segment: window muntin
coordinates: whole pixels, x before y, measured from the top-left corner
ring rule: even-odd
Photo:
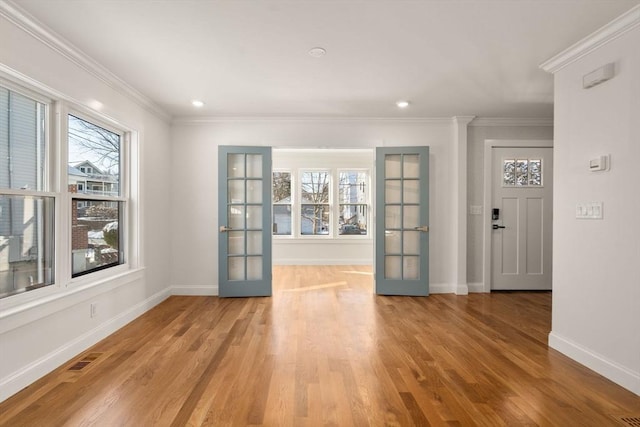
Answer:
[[[292,235],[292,189],[291,172],[277,171],[273,173],[272,193],[273,191],[273,235]]]
[[[47,146],[46,119],[48,108],[47,104],[14,90],[1,86],[0,91],[0,298],[49,285],[54,284],[54,234],[55,198],[47,191]]]
[[[300,181],[301,199],[300,222],[300,235],[326,235],[330,234],[330,221],[331,217],[329,200],[330,195],[329,192],[331,181],[331,175],[330,171],[323,170],[321,171],[302,171]]]
[[[503,187],[542,187],[543,181],[542,159],[538,158],[533,159],[503,159]]]
[[[338,222],[338,235],[367,235],[368,201],[368,173],[364,171],[339,171],[338,196],[338,207],[339,211]]]

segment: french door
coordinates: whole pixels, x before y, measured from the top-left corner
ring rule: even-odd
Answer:
[[[376,148],[376,229],[375,244],[376,248],[375,283],[377,294],[392,295],[426,296],[429,292],[429,266],[428,262],[429,232],[429,147],[400,147],[388,148]]]
[[[229,297],[272,296],[271,221],[271,147],[220,146],[218,154],[219,214],[219,297]]]

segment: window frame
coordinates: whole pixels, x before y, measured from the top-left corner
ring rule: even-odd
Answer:
[[[273,229],[271,230],[272,234],[272,238],[283,239],[291,239],[296,237],[296,230],[297,230],[295,217],[296,213],[296,195],[295,186],[297,182],[294,170],[287,168],[277,168],[272,170],[271,176],[272,180],[271,184],[272,192],[272,212],[271,210],[272,224],[274,216],[275,206],[290,206],[291,212],[291,234],[274,234]],[[290,177],[290,183],[291,187],[290,192],[290,203],[273,202],[273,193],[273,177],[274,173],[289,173]]]
[[[143,267],[143,257],[141,237],[142,225],[140,218],[142,211],[140,200],[141,189],[140,168],[140,134],[136,129],[139,125],[108,117],[87,106],[79,104],[73,99],[26,77],[0,73],[0,86],[44,104],[44,162],[42,173],[42,191],[28,189],[0,189],[0,194],[22,196],[51,197],[54,203],[53,230],[52,283],[0,298],[0,311],[17,310],[27,305],[42,304],[62,297],[78,290],[104,286],[118,286],[129,282],[132,277],[138,277]],[[113,196],[70,194],[68,187],[68,118],[70,114],[121,135],[119,179],[120,194],[115,200],[124,203],[122,217],[123,228],[119,249],[124,252],[122,264],[72,277],[71,228],[71,199],[115,201]]]
[[[362,239],[371,238],[371,199],[372,195],[371,190],[371,170],[368,168],[343,168],[336,168],[336,192],[335,190],[336,198],[336,204],[335,226],[336,238],[341,239]],[[367,188],[364,193],[366,199],[364,203],[340,203],[339,196],[340,198],[339,189],[340,183],[339,181],[341,172],[363,172],[366,174]],[[358,206],[363,205],[366,207],[366,223],[367,227],[366,229],[367,233],[363,235],[341,234],[339,232],[339,224],[340,206],[344,205]]]
[[[296,231],[297,231],[296,238],[301,239],[323,239],[321,240],[332,239],[334,236],[334,229],[333,224],[334,220],[333,203],[334,193],[333,189],[334,177],[334,168],[307,168],[301,167],[296,169],[298,178],[296,190],[298,203],[297,204],[297,213],[296,220],[297,224]],[[304,203],[302,196],[302,174],[311,172],[309,173],[320,172],[327,172],[329,177],[328,190],[328,203]],[[316,206],[316,205],[328,207],[329,215],[328,223],[330,228],[328,234],[302,234],[302,207],[307,205]]]

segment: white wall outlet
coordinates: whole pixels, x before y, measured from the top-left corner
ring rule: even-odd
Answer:
[[[97,316],[97,303],[91,303],[90,306],[90,317],[93,318]]]

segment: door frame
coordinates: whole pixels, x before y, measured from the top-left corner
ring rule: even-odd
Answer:
[[[483,199],[483,217],[482,221],[483,233],[483,278],[482,291],[485,293],[491,293],[491,269],[492,261],[491,232],[492,184],[492,148],[505,148],[511,147],[515,148],[532,147],[538,148],[543,147],[549,147],[553,148],[553,140],[504,140],[488,139],[484,141],[484,162],[483,185],[484,194]]]

